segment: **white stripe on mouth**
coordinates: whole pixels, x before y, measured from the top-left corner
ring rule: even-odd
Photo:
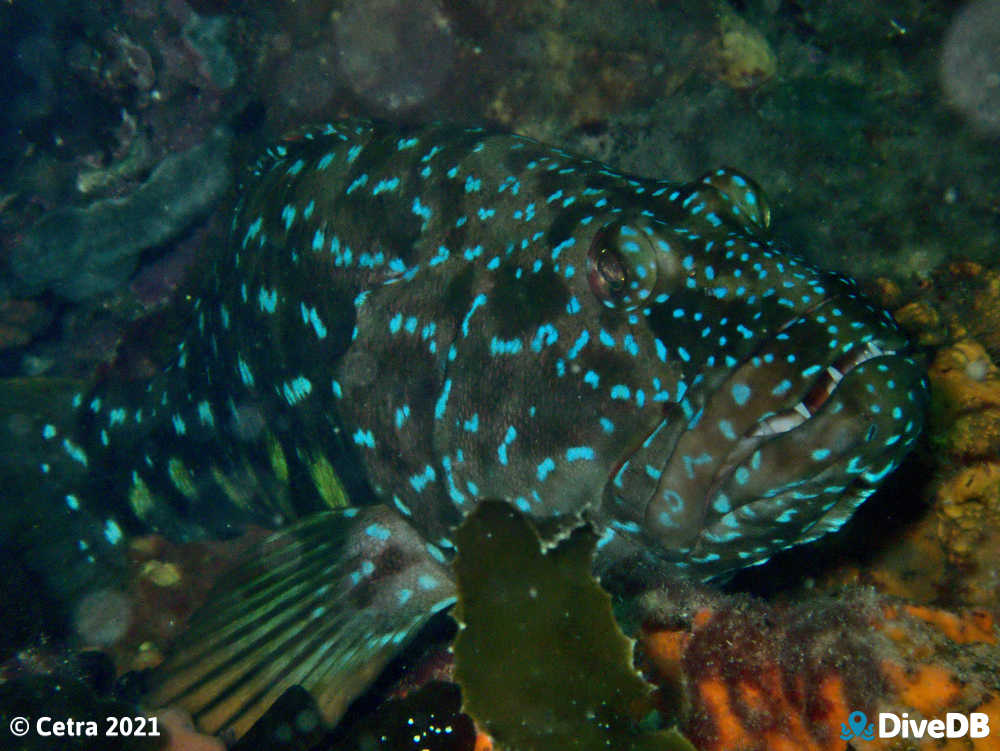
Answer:
[[[788,410],[773,415],[757,423],[754,428],[739,440],[727,459],[717,470],[705,498],[712,499],[727,477],[769,438],[793,430],[815,415],[837,386],[849,372],[864,362],[876,357],[895,354],[895,350],[885,349],[878,345],[870,342],[863,347],[854,347],[828,368],[812,387],[804,398]]]
[[[866,361],[879,356],[896,354],[894,350],[884,349],[874,342],[867,342],[863,348],[855,347],[833,365],[827,367],[825,373],[802,400],[789,410],[771,416],[759,422],[753,430],[746,435],[750,438],[772,436],[792,430],[814,415],[827,400],[844,377],[852,370]]]

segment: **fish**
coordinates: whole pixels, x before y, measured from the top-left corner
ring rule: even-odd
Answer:
[[[245,178],[227,245],[214,250],[174,305],[183,322],[168,364],[149,381],[106,376],[66,397],[70,424],[41,415],[31,437],[49,453],[34,475],[51,500],[18,528],[36,568],[76,598],[108,578],[130,535],[154,531],[178,540],[233,536],[252,523],[280,530],[229,583],[170,667],[155,700],[184,704],[207,731],[244,733],[285,687],[303,684],[331,723],[429,619],[455,602],[452,531],[482,498],[504,499],[535,520],[585,520],[598,533],[596,572],[638,560],[701,582],[764,562],[784,548],[812,541],[839,528],[905,457],[921,432],[928,387],[909,342],[891,317],[844,275],[817,268],[770,239],[771,211],[761,186],[735,169],[716,169],[689,183],[634,176],[519,135],[444,123],[415,126],[353,119],[302,129],[266,150]]]

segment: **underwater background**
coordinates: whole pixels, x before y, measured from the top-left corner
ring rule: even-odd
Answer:
[[[12,1],[0,10],[0,385],[58,378],[86,379],[111,363],[134,379],[150,379],[163,365],[171,336],[162,313],[205,247],[225,242],[243,171],[269,143],[301,125],[364,116],[404,123],[448,121],[520,133],[639,175],[689,182],[715,167],[733,167],[759,181],[771,202],[772,239],[820,267],[851,275],[908,332],[928,370],[931,398],[926,431],[913,453],[839,533],[737,575],[722,587],[671,582],[610,604],[596,595],[583,624],[598,624],[611,608],[636,645],[637,667],[659,689],[619,712],[634,731],[652,705],[698,749],[903,748],[902,741],[845,740],[841,729],[851,712],[897,711],[931,719],[951,711],[988,713],[995,736],[952,748],[996,749],[1000,722],[1000,369],[1000,22],[1000,2],[865,2],[637,0],[268,0],[48,0],[42,3]],[[125,713],[143,692],[142,672],[158,665],[212,591],[213,580],[265,533],[256,529],[243,538],[179,544],[154,535],[128,540],[130,568],[122,585],[51,624],[54,609],[16,558],[0,552],[2,627],[0,631],[0,713],[31,715],[60,697],[62,714]],[[540,635],[526,635],[521,660],[557,679],[551,693],[517,704],[523,677],[473,657],[458,671],[470,716],[461,712],[449,622],[431,626],[331,735],[318,725],[308,696],[289,695],[239,747],[484,749],[486,725],[511,730],[487,708],[512,699],[513,713],[537,728],[510,748],[597,748],[572,709],[571,670]],[[605,627],[580,626],[578,655],[627,652]],[[130,742],[132,747],[211,748],[216,743],[175,722],[169,741]],[[519,582],[556,576],[536,566],[530,552],[502,565]],[[486,641],[510,638],[501,619],[490,617]],[[568,554],[586,558],[586,539]],[[28,738],[26,748],[47,748],[46,741]],[[675,748],[661,738],[648,748]]]

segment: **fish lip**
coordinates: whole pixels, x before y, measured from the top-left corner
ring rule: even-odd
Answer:
[[[740,438],[716,472],[705,494],[706,501],[714,498],[722,486],[732,475],[761,445],[799,427],[815,416],[832,396],[846,375],[862,364],[871,360],[905,354],[905,350],[891,348],[883,341],[872,340],[851,349],[833,365],[827,366],[804,398],[790,409],[758,421],[752,430]],[[844,369],[836,367],[839,363]]]
[[[847,375],[863,363],[879,358],[896,356],[899,351],[890,347],[883,342],[873,340],[852,348],[834,363],[826,367],[804,398],[786,413],[779,414],[758,422],[756,427],[749,437],[768,437],[790,431],[814,416],[830,398]],[[796,421],[792,419],[788,425],[778,419],[792,412],[802,418]]]

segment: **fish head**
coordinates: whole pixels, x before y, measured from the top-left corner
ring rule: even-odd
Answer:
[[[718,172],[675,197],[683,204],[713,208],[729,230],[709,240],[692,222],[683,227],[651,217],[612,220],[597,232],[588,251],[588,280],[596,299],[627,316],[637,310],[655,351],[667,351],[682,373],[660,421],[638,447],[634,441],[618,460],[606,486],[605,503],[617,516],[628,519],[684,566],[714,573],[763,562],[779,549],[812,540],[840,527],[901,461],[921,431],[928,392],[922,369],[908,354],[909,343],[889,314],[864,297],[850,278],[816,268],[766,242],[770,213],[756,186],[736,191],[732,172],[723,187]],[[658,365],[648,356],[636,366],[654,371]]]
[[[487,396],[491,403],[475,432],[457,429],[458,445],[478,458],[482,490],[513,499],[522,510],[538,515],[587,509],[604,523],[603,544],[616,537],[707,577],[765,561],[778,550],[816,538],[839,527],[900,462],[921,431],[927,389],[921,367],[908,354],[908,342],[889,315],[863,296],[851,279],[817,268],[777,248],[765,238],[771,215],[761,192],[737,174],[718,172],[637,210],[611,211],[575,225],[565,239],[552,239],[552,253],[527,264],[503,264],[482,288],[479,336],[456,337],[463,361],[485,363],[483,369],[451,368],[456,404],[468,405]]]

